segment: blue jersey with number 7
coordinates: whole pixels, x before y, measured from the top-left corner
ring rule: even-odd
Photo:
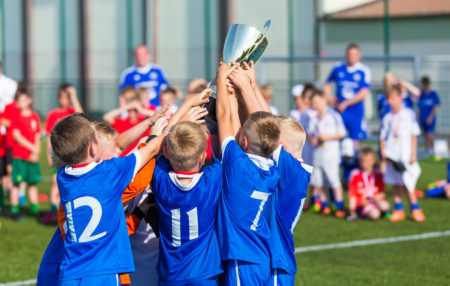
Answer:
[[[227,137],[222,144],[222,159],[224,171],[224,188],[219,205],[218,220],[217,227],[222,260],[239,260],[259,264],[270,264],[270,228],[268,223],[272,210],[272,198],[277,186],[279,179],[278,171],[274,166],[273,160],[245,153],[238,145],[233,137]]]
[[[294,252],[295,250],[293,232],[300,218],[303,208],[312,171],[312,167],[304,164],[294,157],[283,148],[280,145],[275,151],[273,156],[274,160],[278,167],[280,174],[279,188],[278,188],[274,198],[274,209],[275,223],[271,224],[272,235],[271,238],[272,268],[277,268],[282,269],[290,274],[295,275],[297,268],[295,256]]]
[[[212,278],[223,272],[215,227],[218,201],[222,188],[222,164],[218,161],[209,166],[204,167],[201,172],[192,174],[173,171],[169,162],[164,156],[157,160],[154,172],[152,184],[152,189],[155,195],[159,210],[160,249],[158,271],[160,280],[167,282],[173,282],[189,284],[195,284],[195,281]],[[179,182],[179,178],[190,178],[191,182],[187,185],[183,185]]]
[[[64,259],[60,268],[60,280],[72,280],[91,276],[134,272],[134,266],[121,197],[123,192],[134,177],[140,165],[141,158],[139,153],[134,153],[128,156],[104,161],[98,164],[92,163],[85,166],[61,168],[58,173],[57,180],[62,205],[64,209],[66,218],[66,237],[64,243]]]

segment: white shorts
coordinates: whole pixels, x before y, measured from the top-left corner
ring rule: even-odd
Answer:
[[[325,166],[314,166],[314,169],[312,174],[310,184],[316,187],[327,187],[336,188],[341,187],[341,183],[339,175],[339,165],[329,164],[331,165]]]
[[[403,179],[403,174],[395,169],[392,163],[388,161],[387,160],[386,167],[386,171],[383,175],[383,179],[385,184],[396,185],[405,185]]]

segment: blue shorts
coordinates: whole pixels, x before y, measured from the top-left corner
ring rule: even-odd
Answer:
[[[364,118],[364,116],[359,116],[346,112],[345,112],[341,114],[346,129],[348,133],[348,137],[349,137],[354,140],[358,140],[361,141],[367,139],[367,127],[366,122]]]
[[[159,280],[158,283],[159,286],[208,286],[216,286],[218,283],[218,277],[212,277],[207,279],[203,279],[184,281],[163,281]]]
[[[60,263],[41,263],[38,273],[37,278],[37,286],[57,286],[59,281],[59,271]]]
[[[59,281],[59,286],[90,286],[94,285],[109,286],[119,286],[121,285],[119,275],[117,274],[107,274],[105,275],[97,275],[78,279],[68,280]]]
[[[269,285],[272,286],[294,286],[295,282],[295,275],[293,275],[281,269],[272,269],[271,281]]]
[[[266,285],[270,282],[271,278],[271,269],[270,265],[260,264],[256,264],[243,261],[235,260],[230,260],[226,262],[223,285],[235,286],[238,285],[243,286]]]
[[[425,133],[434,133],[436,124],[436,119],[434,119],[431,124],[427,124],[426,121],[422,121],[421,120],[420,125],[422,129]]]

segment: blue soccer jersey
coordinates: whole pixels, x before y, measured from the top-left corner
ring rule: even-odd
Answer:
[[[213,164],[205,167],[200,173],[192,174],[178,174],[172,170],[169,162],[165,157],[161,157],[157,162],[155,167],[152,184],[152,189],[155,195],[159,210],[160,249],[158,270],[160,281],[171,282],[180,282],[197,284],[193,282],[203,279],[209,279],[223,272],[215,226],[218,203],[223,184],[221,163],[217,161]],[[180,184],[177,177],[189,177],[193,180],[186,186]]]
[[[434,107],[435,106],[440,104],[440,100],[438,95],[436,91],[433,90],[428,93],[422,92],[420,96],[418,101],[419,113],[419,118],[421,123],[425,123],[426,122]]]
[[[67,232],[64,243],[64,259],[60,268],[60,280],[71,280],[93,276],[134,272],[134,266],[122,202],[122,194],[138,170],[141,160],[140,153],[136,152],[128,156],[104,161],[100,164],[92,163],[86,166],[76,168],[72,167],[61,168],[58,173],[57,180],[62,205],[66,216]]]
[[[312,166],[304,165],[298,160],[279,146],[273,155],[275,163],[279,166],[280,178],[279,187],[274,198],[274,212],[276,223],[271,223],[272,236],[272,268],[277,268],[282,269],[290,274],[295,275],[297,268],[294,252],[295,250],[293,232],[300,218],[303,209],[303,205],[307,195],[307,191],[311,174]]]
[[[371,83],[371,77],[370,70],[366,66],[359,62],[352,66],[348,66],[346,62],[336,63],[327,80],[328,83],[336,82],[336,95],[339,103],[354,97],[360,90],[364,88],[370,89]],[[352,114],[362,118],[364,117],[364,104],[363,101],[350,106],[342,114]]]
[[[272,214],[272,198],[278,185],[279,177],[278,171],[274,165],[273,160],[245,153],[239,146],[233,137],[227,137],[222,144],[222,153],[224,188],[219,205],[218,219],[217,227],[222,260],[237,260],[259,264],[265,264],[270,265],[270,231],[269,220]]]
[[[64,258],[64,245],[60,229],[57,227],[54,234],[45,251],[39,268],[36,286],[57,286],[59,281],[59,267]]]
[[[155,106],[159,106],[159,99],[160,91],[168,87],[168,83],[166,75],[158,65],[150,64],[150,63],[143,67],[133,66],[126,69],[122,74],[120,80],[120,88],[121,90],[128,86],[134,87],[135,88],[144,87],[148,88],[150,96],[150,103]]]

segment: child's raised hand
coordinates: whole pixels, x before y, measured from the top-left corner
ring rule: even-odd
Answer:
[[[251,88],[251,84],[250,79],[247,73],[243,69],[239,68],[240,69],[235,69],[230,75],[229,77],[233,84],[240,90],[245,90],[243,89]]]
[[[162,117],[158,119],[152,127],[151,130],[150,134],[152,135],[159,136],[161,135],[165,127],[167,126],[168,122],[166,118],[164,117]]]
[[[244,62],[243,65],[247,74],[250,79],[251,83],[254,84],[256,83],[256,75],[254,65],[254,63],[252,59],[249,63]]]
[[[201,124],[205,123],[205,119],[204,118],[208,113],[207,109],[199,106],[194,106],[196,107],[193,107],[184,115],[180,121],[189,121],[195,123]]]
[[[228,65],[222,62],[221,62],[217,70],[217,74],[216,77],[218,82],[220,81],[224,81],[229,77],[232,72],[238,68],[238,65],[234,64],[231,66]]]
[[[187,104],[191,107],[204,105],[205,104],[209,102],[209,97],[213,91],[214,90],[208,89],[206,89],[201,92],[201,93],[193,95],[188,99],[186,100],[186,104]]]
[[[165,115],[168,110],[170,106],[166,104],[166,105],[163,106],[151,115],[149,119],[152,123],[153,124],[155,124],[157,120],[158,120],[163,117],[165,117]]]

